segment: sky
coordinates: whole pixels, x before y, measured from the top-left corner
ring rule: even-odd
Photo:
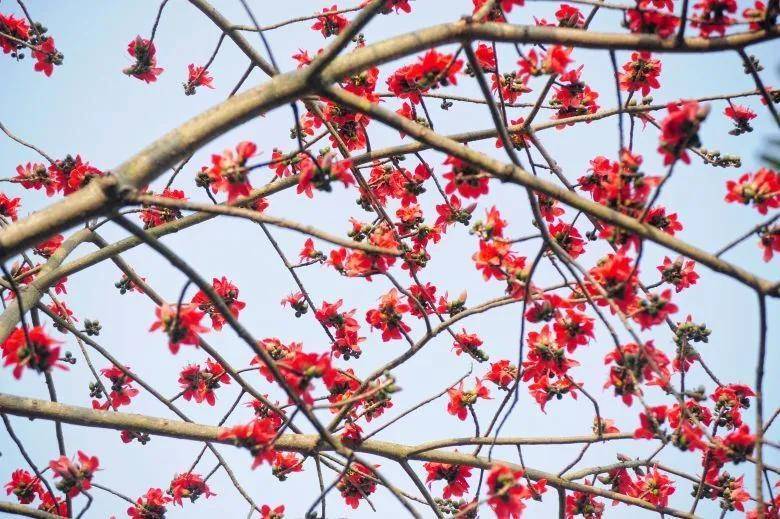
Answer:
[[[29,56],[21,63],[0,57],[0,119],[10,130],[56,157],[77,153],[97,167],[109,171],[166,132],[224,99],[247,68],[247,58],[227,40],[211,68],[216,88],[185,97],[182,87],[189,63],[203,64],[212,53],[220,32],[185,0],[171,0],[163,13],[156,39],[159,65],[165,69],[158,82],[148,85],[120,73],[130,62],[125,45],[138,34],[148,37],[159,4],[146,0],[131,2],[27,1],[31,14],[48,28],[66,59],[50,79],[32,71]],[[308,351],[328,351],[328,342],[311,313],[298,319],[278,302],[297,288],[265,237],[251,221],[217,219],[163,239],[205,277],[229,276],[247,305],[240,318],[255,336],[302,342]],[[726,181],[761,167],[759,155],[776,131],[766,109],[756,97],[738,100],[758,113],[752,133],[737,137],[728,134],[731,124],[723,115],[724,101],[713,102],[711,114],[700,133],[704,148],[741,156],[741,168],[713,168],[696,159],[676,170],[660,201],[677,212],[685,227],[678,237],[707,250],[716,250],[760,221],[756,210],[723,202]],[[98,319],[103,328],[97,341],[166,396],[178,393],[178,371],[189,362],[204,363],[206,354],[190,346],[171,356],[163,335],[147,332],[154,318],[154,304],[139,294],[120,295],[114,285],[121,275],[113,263],[105,262],[69,277],[67,303],[79,319]],[[680,308],[676,321],[690,314],[713,329],[710,341],[700,349],[709,366],[725,382],[753,383],[758,337],[756,296],[734,281],[699,266],[700,283],[673,298]],[[166,488],[174,474],[188,470],[201,445],[155,437],[147,446],[121,444],[118,432],[65,426],[68,454],[81,450],[100,457],[101,469],[94,480],[134,498],[152,486]],[[316,302],[344,299],[344,308],[355,308],[366,340],[363,357],[348,364],[363,375],[402,352],[403,342],[382,342],[362,318],[390,287],[386,280],[345,279],[329,268],[317,265],[297,271]],[[664,55],[660,89],[652,93],[656,102],[753,90],[752,78],[742,73],[739,56],[734,52],[695,56]],[[364,429],[369,431],[425,398],[443,390],[470,370],[481,376],[488,368],[451,352],[451,340],[440,335],[409,362],[393,372],[402,391],[394,395],[394,407]],[[464,227],[455,227],[432,250],[432,260],[420,277],[453,296],[467,289],[469,306],[503,295],[501,282],[484,282],[470,260],[477,243]],[[248,453],[226,446],[217,447],[258,504],[286,504],[288,517],[301,518],[319,492],[313,463],[280,484],[265,466],[252,471]],[[293,150],[291,109],[282,106],[231,131],[200,149],[174,183],[195,200],[208,201],[194,186],[194,176],[210,156],[247,139],[256,142],[267,160],[274,148]],[[502,434],[517,436],[589,434],[594,411],[586,399],[552,401],[543,414],[524,388]],[[570,180],[583,175],[597,154],[614,158],[618,148],[616,119],[538,133]],[[312,224],[334,233],[346,233],[349,217],[371,218],[354,204],[355,193],[338,187],[331,193],[316,192],[311,202],[289,190],[270,197],[270,214]],[[605,330],[599,327],[594,341],[577,352],[573,376],[600,400],[602,416],[613,418],[623,432],[637,428],[639,405],[629,408],[602,388],[607,374],[602,357],[613,348]],[[473,434],[473,425],[447,414],[443,397],[382,432],[377,438],[406,444]],[[412,14],[380,16],[364,31],[368,43],[458,18],[472,8],[469,0],[414,0]],[[480,335],[491,358],[516,358],[520,319],[520,305],[509,305],[461,322],[456,327]],[[170,508],[168,517],[244,517],[249,509],[221,470],[209,482],[217,497]],[[186,279],[151,250],[141,246],[122,255],[156,291],[173,303]],[[509,236],[532,233],[525,193],[519,186],[492,184],[490,195],[480,200],[475,219],[494,203],[510,223]],[[292,71],[297,49],[317,50],[324,44],[308,21],[266,33],[280,68]],[[53,373],[59,399],[69,404],[89,406],[88,372],[74,339],[63,335],[64,346],[80,360],[68,370]],[[448,111],[428,102],[437,130],[446,134],[491,127],[485,105],[457,104]],[[598,94],[602,108],[617,105],[608,53],[575,49],[573,59],[585,65],[583,77]],[[11,422],[41,467],[57,455],[52,423],[13,418]],[[380,488],[372,498],[377,514],[364,502],[357,511],[346,507],[335,491],[327,497],[328,517],[396,517],[402,512],[391,494]],[[295,0],[283,2],[248,1],[261,25],[315,12],[333,2]],[[780,304],[771,300],[764,415],[770,415],[780,404],[780,383],[771,368],[779,363],[777,318]],[[527,466],[557,473],[577,455],[579,447],[527,447],[522,451]],[[616,452],[646,457],[656,443],[613,442],[588,449],[578,468],[613,462]],[[216,407],[176,402],[192,420],[216,424],[240,391],[234,383],[219,389]],[[726,254],[726,259],[770,280],[778,277],[777,263],[763,263],[755,238]],[[635,145],[649,174],[663,174],[655,128],[637,126]],[[252,354],[229,329],[204,337],[236,366],[247,366]],[[47,399],[43,378],[27,372],[20,382],[1,369],[1,392]],[[17,165],[41,158],[8,139],[0,137],[0,179],[12,176]],[[95,489],[96,500],[85,517],[125,517],[126,502]],[[4,430],[0,431],[0,483],[25,464]],[[513,23],[532,24],[535,17],[553,19],[557,2],[532,1],[509,16]],[[764,66],[765,83],[778,84],[777,46],[768,43],[750,48]],[[640,270],[643,282],[655,282],[664,251],[648,243]],[[681,453],[669,446],[658,457],[659,461],[695,473],[699,456]],[[173,415],[143,391],[127,411],[164,417]],[[417,494],[411,482],[392,461],[371,459],[402,489]],[[294,259],[305,238],[293,232],[271,229],[286,254]],[[234,23],[250,23],[238,0],[214,0],[214,5]],[[593,20],[593,31],[623,31],[616,11],[601,10]],[[374,149],[399,143],[398,135],[374,122],[369,128]],[[658,327],[642,335],[672,356],[674,348],[668,328]],[[558,504],[553,491],[540,503],[531,503],[527,517],[554,516]],[[649,512],[608,505],[607,518],[652,517]],[[51,202],[37,193],[24,192],[23,216]],[[689,507],[691,484],[680,481],[670,506]],[[476,408],[483,424],[492,416],[503,394],[493,389],[494,399]],[[432,188],[420,198],[425,215],[433,217],[438,195]],[[698,367],[687,376],[689,387],[714,385]],[[456,93],[479,97],[474,79],[462,76]],[[261,391],[281,400],[281,393],[257,375],[247,376]],[[540,286],[560,282],[547,263],[535,279]],[[516,66],[512,47],[499,45],[503,70]],[[492,140],[472,144],[473,148],[505,160]],[[110,242],[126,236],[120,228],[107,223],[100,232]],[[394,68],[414,60],[411,56],[383,67],[378,91]],[[517,246],[518,253],[533,258],[540,244],[534,240]],[[582,259],[589,266],[607,250],[596,243]],[[241,405],[227,423],[247,422],[251,411]],[[425,151],[424,156],[440,175],[443,155]],[[751,492],[753,466],[740,465],[727,470],[745,475]],[[209,452],[195,471],[206,475],[216,464]],[[244,90],[268,80],[256,69],[245,83]],[[716,502],[700,504],[702,518],[720,513]],[[253,186],[271,179],[270,169],[252,172]],[[670,402],[652,388],[646,393],[650,405]],[[496,449],[495,456],[516,462],[515,449]],[[3,193],[22,196],[20,186],[2,183]],[[0,2],[0,12],[19,13],[16,3]],[[766,448],[767,463],[780,464],[778,451]],[[72,253],[74,259],[94,249],[85,244]],[[420,322],[412,322],[414,338],[425,332]],[[780,426],[773,427],[767,437],[780,440]],[[158,191],[168,178],[168,172],[151,186]],[[627,61],[630,52],[617,52],[618,64]],[[408,276],[398,268],[395,276],[407,284]],[[524,114],[523,109],[510,109],[510,119]],[[98,369],[108,364],[92,352]],[[306,431],[312,429],[300,418],[296,422]],[[260,48],[256,34],[246,36]],[[336,475],[325,471],[326,483]],[[535,100],[533,92],[520,100]],[[395,99],[385,105],[400,108]]]

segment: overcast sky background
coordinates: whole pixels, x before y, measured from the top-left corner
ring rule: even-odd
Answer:
[[[33,17],[46,25],[66,59],[50,79],[32,71],[29,56],[22,64],[0,57],[0,121],[56,158],[78,153],[100,169],[111,169],[172,128],[224,99],[247,67],[247,59],[227,40],[212,67],[216,90],[200,89],[195,97],[183,95],[188,63],[203,64],[211,54],[220,32],[185,0],[169,1],[156,38],[159,66],[166,68],[156,84],[148,85],[120,73],[131,61],[124,48],[138,33],[147,38],[159,4],[152,2],[27,1]],[[308,351],[326,351],[327,339],[310,313],[299,320],[278,302],[296,287],[259,227],[246,221],[217,219],[164,239],[206,277],[226,275],[238,286],[247,305],[240,318],[256,337],[278,337],[285,342],[302,341]],[[690,166],[678,166],[660,201],[677,212],[685,228],[678,236],[705,249],[716,250],[761,220],[756,210],[723,202],[726,180],[756,169],[768,136],[777,134],[765,108],[753,98],[738,100],[758,112],[754,133],[738,137],[728,135],[731,124],[722,114],[724,102],[715,102],[701,134],[704,147],[742,156],[741,169],[710,168],[694,158]],[[204,363],[206,354],[189,346],[171,356],[163,334],[146,332],[154,317],[154,304],[140,294],[119,295],[114,284],[122,275],[111,262],[105,262],[69,278],[67,302],[79,319],[99,319],[104,328],[98,341],[166,396],[178,393],[178,371],[189,362]],[[706,361],[724,382],[753,383],[757,346],[757,304],[753,292],[699,265],[700,283],[673,299],[681,307],[675,321],[690,314],[713,329],[710,343],[700,347]],[[147,446],[121,444],[118,432],[63,426],[69,455],[81,450],[99,456],[102,469],[94,480],[136,498],[151,486],[166,489],[174,474],[188,469],[201,445],[155,437]],[[345,279],[325,266],[314,266],[298,270],[316,302],[344,299],[346,309],[356,308],[365,341],[363,357],[349,364],[362,376],[405,349],[404,341],[385,343],[368,329],[364,314],[390,286],[386,280]],[[735,52],[692,57],[663,56],[662,88],[653,94],[656,102],[754,89]],[[365,428],[366,432],[419,401],[438,392],[468,371],[471,358],[454,356],[449,338],[441,336],[394,373],[403,391],[394,396],[395,407]],[[454,296],[466,288],[470,307],[502,294],[502,283],[483,282],[471,259],[477,241],[460,225],[432,247],[432,260],[420,277]],[[220,446],[239,479],[258,504],[286,504],[288,517],[301,518],[319,492],[313,463],[280,484],[265,465],[252,472],[247,452]],[[538,134],[572,181],[585,173],[590,159],[602,154],[614,159],[618,147],[616,118],[560,130],[550,129]],[[198,152],[174,184],[196,200],[206,199],[194,186],[194,175],[211,155],[244,140],[254,140],[268,160],[274,147],[292,150],[290,109],[285,106],[224,135]],[[552,401],[543,415],[523,387],[518,406],[502,432],[514,436],[589,434],[594,411],[586,399]],[[337,187],[332,194],[316,192],[312,202],[289,191],[271,197],[269,212],[342,234],[348,229],[348,217],[371,218],[354,204],[355,192]],[[639,403],[629,409],[602,387],[607,375],[602,358],[613,346],[601,328],[595,340],[574,355],[581,364],[572,374],[600,399],[602,416],[614,418],[622,431],[638,427]],[[446,414],[444,397],[381,433],[377,438],[407,443],[472,435],[473,425]],[[368,43],[437,23],[455,20],[472,9],[469,0],[415,0],[412,15],[379,16],[365,31]],[[510,305],[461,322],[457,327],[481,335],[491,359],[516,358],[520,318],[520,305]],[[169,517],[243,517],[249,509],[221,470],[209,482],[218,497],[169,508]],[[510,223],[509,236],[521,236],[532,232],[525,194],[519,186],[491,184],[491,196],[480,198],[477,219],[494,203]],[[139,247],[123,255],[160,294],[174,302],[185,279],[149,249]],[[300,48],[314,52],[325,44],[307,22],[267,33],[277,60],[285,71],[295,68],[290,56]],[[608,53],[575,49],[573,57],[585,66],[583,77],[597,92],[603,109],[617,105]],[[448,113],[428,102],[437,130],[447,133],[491,127],[486,106],[456,104]],[[67,372],[54,372],[60,400],[71,404],[89,406],[88,372],[72,337],[61,336],[80,361]],[[41,467],[57,454],[52,423],[12,418],[12,423]],[[396,517],[400,505],[382,488],[371,499],[380,511],[373,515],[366,502],[352,512],[334,490],[327,500],[329,517]],[[311,13],[333,2],[311,1],[265,2],[249,1],[261,25]],[[778,360],[777,301],[770,301],[765,416],[779,405]],[[557,473],[575,457],[580,447],[526,447],[523,452],[526,465]],[[236,383],[218,390],[216,408],[180,401],[176,404],[195,421],[215,424],[238,396]],[[612,463],[615,451],[646,457],[657,443],[616,442],[591,448],[577,467]],[[778,262],[764,264],[755,238],[727,254],[726,258],[766,278],[778,279]],[[238,368],[247,365],[252,355],[228,328],[204,337]],[[0,391],[47,399],[43,378],[27,372],[19,383],[5,368],[0,371]],[[11,177],[18,164],[41,158],[6,138],[0,138],[0,177]],[[665,172],[656,152],[658,131],[637,125],[636,150],[644,154],[647,174]],[[27,467],[4,430],[0,434],[0,482],[6,482],[15,468]],[[96,501],[86,517],[125,516],[126,503],[95,488]],[[534,16],[554,19],[556,2],[532,2],[510,14],[512,22],[531,24]],[[770,43],[751,48],[767,69],[762,74],[767,84],[777,84],[777,46]],[[664,252],[648,243],[641,269],[644,282],[655,283]],[[693,474],[700,458],[666,447],[658,459]],[[126,411],[169,417],[173,414],[143,391]],[[305,237],[286,231],[272,230],[289,257],[296,258]],[[213,4],[234,23],[249,23],[237,0],[217,0]],[[618,12],[600,10],[591,29],[620,32]],[[526,517],[551,517],[558,507],[552,490],[541,504],[531,503]],[[417,493],[408,477],[388,460],[376,460],[399,487]],[[674,349],[669,330],[661,326],[644,335],[672,357]],[[369,126],[374,149],[398,143],[398,133]],[[689,508],[691,484],[680,481],[670,505]],[[494,400],[476,406],[483,424],[489,420],[503,394],[493,389]],[[21,216],[49,202],[38,193],[26,191]],[[651,517],[650,512],[609,506],[607,517]],[[437,194],[431,189],[420,198],[427,217],[434,218]],[[688,375],[688,386],[714,386],[698,366]],[[535,280],[540,286],[560,282],[548,263]],[[591,245],[582,263],[590,265],[607,250],[604,244]],[[462,76],[457,93],[479,96],[474,80]],[[516,65],[511,46],[499,46],[504,71]],[[279,392],[255,374],[246,375],[262,391],[279,398]],[[472,147],[504,159],[491,138]],[[109,242],[125,236],[116,226],[106,225],[100,231]],[[384,67],[377,90],[385,91],[385,77],[412,57]],[[539,244],[531,240],[516,247],[517,252],[533,258]],[[215,465],[214,457],[208,452],[195,471],[206,475]],[[717,503],[707,501],[698,508],[703,518],[719,514]],[[252,185],[259,186],[272,177],[269,170],[252,172]],[[745,475],[752,493],[752,466],[742,465],[727,470]],[[251,412],[242,405],[227,423],[248,421]],[[657,389],[649,389],[649,404],[671,403]],[[243,88],[249,88],[268,79],[256,69]],[[441,175],[442,154],[424,153]],[[517,461],[515,449],[497,449],[496,456]],[[778,451],[766,448],[767,463],[780,464]],[[22,188],[3,183],[3,192],[20,197]],[[0,12],[18,12],[15,2],[0,3]],[[474,374],[482,376],[488,365],[474,365]],[[777,424],[767,435],[777,441],[780,429]],[[93,251],[84,244],[71,258]],[[425,329],[415,321],[413,335],[419,337]],[[618,63],[626,62],[630,53],[618,51]],[[98,369],[109,365],[93,353]],[[396,276],[408,285],[408,276],[399,269]],[[401,105],[393,99],[385,105],[395,110]],[[152,185],[160,190],[168,174]],[[512,120],[524,110],[509,109]],[[335,476],[326,470],[326,483]]]

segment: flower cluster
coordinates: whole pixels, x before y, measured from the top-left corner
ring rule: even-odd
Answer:
[[[194,364],[189,364],[182,369],[178,380],[183,392],[184,399],[189,401],[193,400],[197,403],[201,403],[205,402],[214,407],[216,400],[215,390],[223,385],[230,384],[230,378],[223,366],[211,359],[207,359],[204,368]]]

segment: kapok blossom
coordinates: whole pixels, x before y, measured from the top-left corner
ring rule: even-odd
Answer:
[[[211,154],[211,167],[203,167],[202,172],[207,178],[213,193],[225,192],[228,197],[228,203],[232,202],[240,196],[248,196],[251,191],[251,185],[248,179],[249,170],[246,166],[247,161],[257,154],[257,147],[255,143],[248,141],[242,141],[236,146],[235,151],[229,149],[220,154]]]
[[[177,307],[165,303],[155,309],[157,320],[151,326],[149,331],[154,331],[160,329],[169,336],[169,349],[174,354],[178,353],[181,344],[190,345],[197,345],[199,341],[198,334],[210,331],[200,323],[205,314],[193,304],[183,304]]]
[[[466,420],[469,409],[476,403],[478,399],[490,399],[490,393],[488,388],[484,386],[480,378],[475,378],[475,385],[471,390],[463,390],[463,381],[460,382],[457,388],[453,387],[448,390],[449,401],[447,405],[447,410],[449,414],[456,416],[462,421]]]
[[[426,481],[429,487],[432,482],[442,480],[447,482],[443,489],[443,499],[450,499],[451,496],[460,497],[469,491],[469,485],[467,480],[471,475],[472,467],[461,465],[453,465],[444,463],[428,462],[423,465],[427,473]]]
[[[139,36],[138,36],[128,44],[127,53],[136,61],[132,65],[124,69],[123,73],[148,83],[155,82],[164,69],[157,66],[156,49],[154,43]]]
[[[61,456],[49,463],[49,467],[52,471],[55,478],[59,479],[56,485],[58,489],[71,498],[91,488],[91,480],[94,474],[98,470],[99,464],[98,457],[90,456],[79,450],[77,453],[78,462],[74,462],[65,456]]]
[[[361,499],[365,499],[370,495],[374,493],[376,489],[376,483],[373,477],[373,472],[367,467],[359,463],[352,463],[336,485],[347,505],[354,509],[358,508]]]
[[[21,326],[14,329],[0,347],[2,351],[2,356],[5,360],[4,366],[13,366],[13,375],[16,379],[20,379],[24,370],[29,369],[41,373],[48,372],[54,367],[67,369],[63,364],[59,363],[60,342],[50,337],[41,326],[30,327],[26,332]]]
[[[397,289],[393,288],[391,291],[381,297],[378,308],[369,310],[366,315],[366,320],[371,327],[382,331],[382,340],[385,342],[392,340],[402,339],[403,334],[410,332],[411,328],[402,321],[403,314],[409,312],[409,305],[401,302]]]
[[[170,484],[168,492],[172,497],[172,500],[175,505],[183,506],[182,499],[188,499],[193,503],[202,496],[208,498],[216,495],[210,489],[201,475],[190,472],[175,475]]]
[[[695,147],[700,144],[698,134],[699,127],[708,112],[695,101],[685,101],[678,103],[671,103],[667,105],[668,114],[661,122],[661,135],[658,150],[664,157],[664,165],[669,165],[678,159],[688,164],[690,160],[686,151],[689,146]]]
[[[20,504],[28,504],[34,501],[38,496],[42,495],[44,491],[39,478],[23,469],[17,469],[11,474],[11,479],[5,486],[7,495],[13,494],[18,500]]]
[[[196,92],[196,88],[202,86],[212,89],[214,89],[213,82],[213,78],[205,67],[201,66],[197,66],[193,64],[188,64],[188,80],[183,84],[185,93],[187,95],[194,95]]]
[[[213,278],[212,285],[213,289],[229,309],[231,314],[234,318],[238,318],[240,311],[247,305],[243,302],[238,300],[239,292],[238,288],[224,276],[220,278]],[[198,309],[206,313],[210,316],[212,323],[212,327],[216,330],[221,330],[224,325],[227,321],[223,315],[206,293],[202,291],[198,291],[192,299],[191,304],[197,306]]]
[[[736,181],[730,180],[726,182],[727,194],[724,200],[731,203],[740,203],[746,205],[752,205],[761,214],[765,216],[770,209],[780,208],[780,175],[777,171],[767,168],[760,168],[757,172],[752,174],[748,173],[744,174]]]
[[[273,447],[273,441],[275,440],[277,432],[277,421],[271,418],[256,418],[247,424],[221,429],[218,434],[218,439],[223,440],[228,440],[236,446],[248,449],[254,460],[252,466],[252,470],[264,462],[273,463],[276,456],[276,452]]]
[[[128,516],[132,519],[160,519],[164,517],[167,510],[166,505],[173,500],[165,494],[161,488],[150,488],[145,494],[136,499],[135,504],[127,509]]]
[[[529,487],[520,482],[524,474],[522,470],[514,470],[506,465],[495,463],[492,467],[487,479],[488,493],[488,504],[495,514],[497,519],[520,519],[522,512],[527,506],[522,502],[546,492],[546,480],[542,479]]]
[[[662,67],[660,60],[652,58],[651,52],[634,52],[628,62],[623,65],[623,72],[619,74],[620,89],[630,92],[634,92],[641,91],[642,96],[648,96],[651,90],[660,88],[660,84],[658,80]]]

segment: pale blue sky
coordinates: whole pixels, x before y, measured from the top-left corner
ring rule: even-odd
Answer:
[[[31,70],[31,64],[0,58],[0,121],[56,158],[75,152],[101,169],[111,169],[163,133],[223,99],[247,67],[246,58],[227,40],[212,68],[216,90],[200,89],[195,97],[183,95],[187,63],[205,63],[219,36],[213,25],[184,0],[172,0],[164,12],[157,38],[159,65],[166,69],[156,84],[147,85],[120,73],[130,63],[124,47],[137,33],[148,37],[158,4],[148,0],[109,2],[28,0],[31,13],[49,28],[66,60],[49,79]],[[234,220],[216,220],[165,239],[207,277],[228,275],[238,286],[247,305],[240,318],[256,336],[301,341],[312,351],[324,351],[329,345],[312,316],[296,319],[278,303],[295,285],[256,225]],[[678,168],[661,201],[677,211],[685,227],[681,238],[713,251],[760,221],[755,210],[722,202],[726,180],[759,167],[757,156],[769,135],[776,134],[765,108],[754,98],[743,102],[758,112],[754,133],[736,138],[727,134],[731,124],[722,114],[724,102],[716,102],[701,135],[705,147],[742,156],[741,169],[715,169],[696,161]],[[162,335],[147,333],[155,305],[137,293],[120,297],[113,285],[121,275],[109,261],[70,278],[68,304],[79,318],[99,319],[104,327],[98,341],[166,395],[175,395],[179,370],[189,361],[204,362],[204,352],[185,347],[176,357],[169,354]],[[753,383],[757,324],[755,295],[734,282],[698,266],[701,282],[674,299],[681,308],[678,321],[690,314],[713,329],[710,343],[700,350],[723,381]],[[66,443],[71,454],[80,449],[99,456],[104,469],[94,479],[135,498],[151,486],[166,488],[173,474],[188,469],[200,445],[157,438],[146,446],[121,444],[116,432],[65,426]],[[754,88],[734,52],[694,57],[665,56],[657,101],[743,91]],[[370,334],[362,317],[389,287],[386,281],[345,280],[326,267],[313,266],[300,272],[315,301],[344,299],[346,308],[357,308],[366,341],[362,358],[349,364],[361,375],[400,353],[402,342],[382,343],[378,335]],[[432,248],[433,259],[421,277],[453,295],[468,289],[470,306],[502,294],[501,283],[483,283],[470,258],[477,242],[460,226]],[[395,373],[402,389],[386,418],[441,390],[468,370],[469,359],[453,355],[448,338],[441,336]],[[257,503],[286,504],[289,518],[301,517],[318,492],[313,464],[279,484],[266,466],[251,472],[249,454],[229,447],[219,447]],[[538,134],[571,180],[581,176],[595,155],[614,157],[617,146],[615,118],[558,131],[553,129]],[[550,402],[546,416],[522,389],[520,403],[503,432],[508,435],[564,435],[589,433],[593,409],[584,398]],[[267,159],[275,146],[289,151],[290,109],[283,107],[230,132],[199,151],[175,183],[198,200],[205,198],[194,190],[193,177],[210,155],[243,140],[255,140]],[[273,196],[269,212],[343,233],[349,216],[368,219],[353,202],[354,194],[337,187],[332,194],[317,192],[312,202],[288,192]],[[621,430],[634,430],[640,406],[629,409],[601,388],[607,374],[602,361],[612,344],[600,328],[596,340],[575,354],[581,366],[572,372],[601,402],[603,415],[616,419]],[[472,425],[447,415],[443,398],[380,434],[381,439],[410,443],[471,434]],[[471,9],[469,0],[415,0],[412,15],[379,17],[366,30],[368,43],[421,27],[455,19]],[[508,306],[463,322],[467,330],[481,335],[492,358],[515,358],[519,326],[519,306]],[[170,518],[246,515],[247,507],[221,471],[210,482],[218,497],[168,509]],[[124,256],[166,299],[176,299],[184,278],[148,249],[136,248]],[[510,236],[529,234],[530,216],[522,189],[496,183],[477,211],[496,203],[510,222]],[[312,52],[323,46],[323,39],[304,22],[267,34],[282,69],[294,68],[290,56],[301,47]],[[608,54],[577,49],[572,56],[586,67],[582,77],[599,93],[602,108],[616,105]],[[457,105],[447,113],[429,103],[438,130],[448,133],[491,126],[485,106]],[[53,428],[50,423],[11,419],[41,466],[56,455]],[[313,12],[333,2],[295,0],[284,2],[249,1],[262,25]],[[373,514],[365,503],[356,511],[346,509],[336,491],[328,497],[329,517],[396,517],[399,504],[381,489],[371,498],[381,512]],[[86,365],[81,361],[69,371],[54,373],[61,401],[89,406]],[[778,366],[777,303],[772,300],[765,408],[768,415],[780,404],[779,386],[771,366]],[[523,451],[527,465],[556,473],[576,455],[578,448],[528,448]],[[778,278],[777,262],[764,264],[754,239],[728,254],[727,258],[767,278]],[[179,401],[182,409],[196,421],[215,423],[237,395],[236,384],[219,389],[216,409]],[[0,391],[46,399],[44,381],[29,372],[17,383],[7,369],[0,371]],[[591,448],[579,467],[612,462],[615,452],[647,455],[656,444],[633,446],[625,442]],[[237,366],[245,366],[252,355],[228,329],[206,338]],[[11,177],[17,164],[40,158],[6,138],[0,138],[0,177]],[[645,156],[645,172],[657,174],[664,172],[656,152],[657,130],[638,127],[636,146]],[[0,435],[0,481],[25,464],[3,431]],[[124,517],[125,503],[96,489],[97,500],[87,517]],[[533,23],[533,15],[552,19],[557,2],[533,2],[511,14],[515,23]],[[751,49],[765,65],[765,82],[778,84],[776,45],[766,44]],[[644,282],[654,282],[663,251],[648,244],[642,268]],[[669,446],[659,458],[666,463],[694,472],[699,456],[683,455]],[[157,401],[142,393],[128,410],[158,416],[171,416]],[[213,4],[235,23],[248,23],[238,0],[218,0]],[[304,238],[286,231],[272,231],[290,257],[296,257]],[[558,505],[552,492],[539,504],[531,503],[527,517],[550,517]],[[620,30],[617,12],[602,10],[594,19],[593,30]],[[373,148],[398,143],[398,134],[371,124]],[[401,487],[412,492],[413,485],[397,467],[385,460],[381,468]],[[645,335],[671,355],[674,350],[668,328]],[[608,506],[608,517],[652,517],[648,512]],[[25,192],[23,216],[48,201],[37,193]],[[680,483],[671,505],[688,508],[690,484]],[[426,215],[432,216],[437,194],[432,189],[421,198]],[[473,80],[463,76],[458,94],[480,95]],[[687,384],[713,386],[698,367],[692,371]],[[479,416],[487,422],[500,398],[478,405]],[[539,271],[538,284],[559,282],[550,266]],[[504,159],[490,141],[474,144],[474,148]],[[705,502],[698,509],[704,518],[718,513],[717,503]],[[590,264],[607,249],[592,245],[583,261]],[[503,69],[513,66],[513,49],[502,45]],[[526,241],[516,250],[533,257],[539,244]],[[108,224],[102,234],[112,242],[124,233]],[[196,472],[209,473],[215,462],[208,453]],[[658,391],[648,390],[649,403],[668,403]],[[270,178],[268,170],[252,173],[255,186]],[[280,393],[258,377],[252,379],[263,392]],[[251,87],[267,79],[256,70],[245,85]],[[229,422],[248,420],[249,412],[242,407]],[[752,466],[728,467],[752,479]],[[444,160],[440,154],[425,153],[435,168]],[[516,460],[514,449],[498,450],[496,455]],[[20,195],[20,187],[3,184],[4,193]],[[0,11],[17,12],[15,3],[0,3]],[[767,459],[780,464],[778,452],[768,448]],[[379,89],[384,91],[384,78],[396,65],[385,66]],[[77,345],[66,337],[66,348],[76,353]],[[769,438],[780,438],[780,426],[774,426]],[[83,245],[73,257],[93,250]],[[477,365],[474,373],[484,374],[486,365]],[[617,61],[624,62],[629,53],[619,52]],[[414,336],[425,330],[415,322]],[[98,368],[107,365],[95,355]],[[524,111],[513,109],[510,119]]]

